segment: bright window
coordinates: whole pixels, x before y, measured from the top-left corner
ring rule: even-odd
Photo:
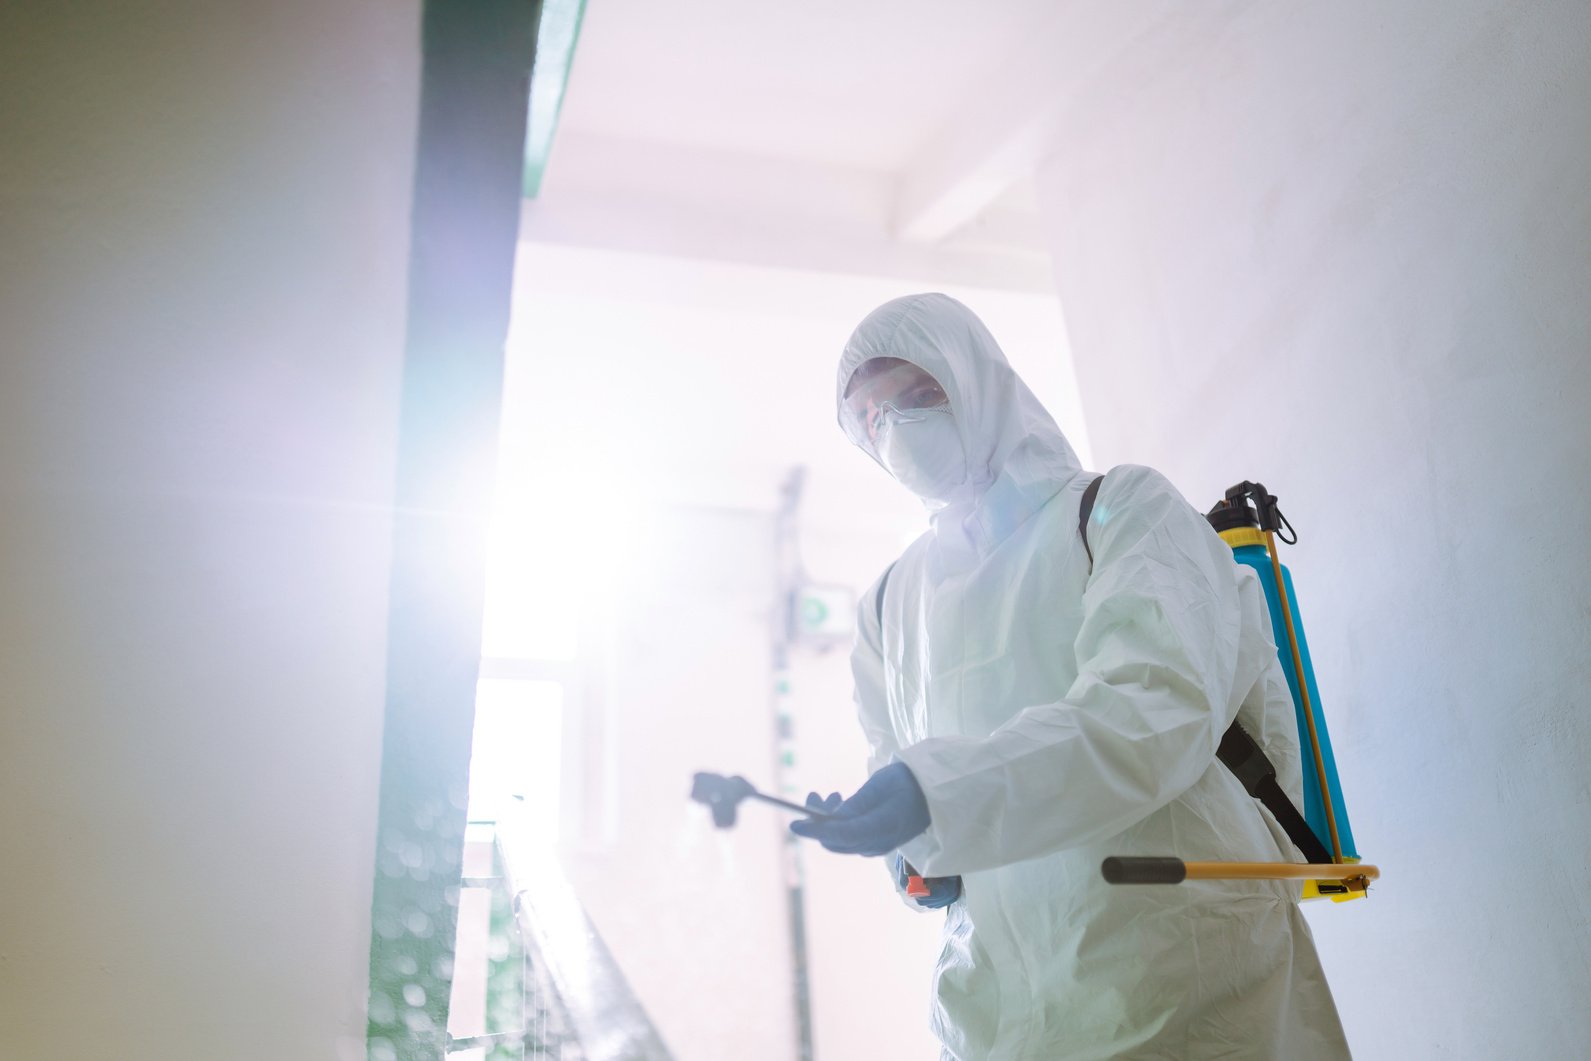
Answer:
[[[563,684],[545,679],[483,677],[478,682],[469,799],[469,818],[473,821],[507,821],[515,817],[539,837],[556,839],[559,814],[563,717],[565,693]]]

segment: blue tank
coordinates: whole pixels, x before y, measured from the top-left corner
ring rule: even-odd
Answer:
[[[1309,825],[1329,851],[1331,837],[1315,761],[1310,742],[1310,733],[1298,677],[1289,646],[1288,633],[1271,559],[1264,544],[1234,544],[1229,537],[1247,536],[1240,532],[1222,534],[1233,545],[1234,559],[1254,569],[1263,585],[1279,655],[1294,703],[1301,751],[1304,803],[1302,810]],[[1281,568],[1287,599],[1291,606],[1293,623],[1320,750],[1329,788],[1342,856],[1346,859],[1358,858],[1344,801],[1299,607],[1290,572],[1283,564]]]

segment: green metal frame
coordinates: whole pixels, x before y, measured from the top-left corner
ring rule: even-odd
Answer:
[[[445,1050],[480,644],[486,518],[491,494],[524,160],[523,145],[539,6],[532,0],[425,0],[422,18],[422,71],[411,236],[407,332],[398,436],[389,614],[387,680],[372,917],[367,1053],[371,1061],[435,1061]]]
[[[532,80],[527,125],[523,193],[526,198],[535,198],[539,193],[556,132],[585,10],[585,0],[542,0],[536,40],[536,64]]]

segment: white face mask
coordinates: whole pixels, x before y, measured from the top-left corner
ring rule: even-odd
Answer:
[[[902,412],[888,411],[876,441],[876,450],[883,465],[898,481],[920,497],[928,500],[947,501],[967,479],[967,462],[955,420],[948,406]]]

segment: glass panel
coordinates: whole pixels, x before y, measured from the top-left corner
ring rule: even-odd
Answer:
[[[458,1039],[487,1034],[487,982],[490,933],[491,889],[469,887],[460,890],[448,1026],[449,1034]]]

